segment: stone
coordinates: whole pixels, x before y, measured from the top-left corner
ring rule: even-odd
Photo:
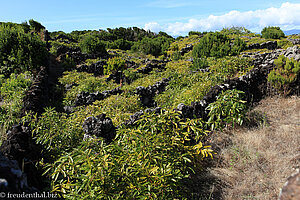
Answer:
[[[82,126],[83,130],[88,136],[85,136],[85,138],[89,136],[95,136],[96,138],[100,137],[105,139],[105,141],[109,143],[115,138],[116,134],[116,128],[113,124],[112,120],[104,115],[106,114],[102,114],[95,117],[88,117],[84,122]]]
[[[296,172],[296,173],[289,177],[287,181],[284,185],[280,192],[279,196],[279,200],[299,200],[300,198],[300,172],[298,168]]]

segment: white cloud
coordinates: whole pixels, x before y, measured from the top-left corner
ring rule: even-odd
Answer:
[[[238,11],[234,10],[227,13],[219,16],[211,15],[206,18],[200,19],[189,19],[188,22],[178,22],[161,25],[156,22],[152,22],[145,25],[145,29],[150,30],[155,32],[162,31],[166,32],[172,35],[184,35],[191,31],[210,31],[219,30],[225,27],[238,26],[243,26],[251,30],[256,31],[260,31],[263,27],[268,26],[279,26],[287,30],[287,29],[300,28],[300,3],[291,3],[287,2],[282,4],[280,8],[276,8],[272,7],[264,10],[259,10],[243,12]]]

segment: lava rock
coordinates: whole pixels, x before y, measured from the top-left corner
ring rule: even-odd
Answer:
[[[142,104],[143,105],[147,107],[155,107],[156,105],[156,104],[153,98],[154,98],[156,94],[162,93],[165,89],[166,86],[168,85],[169,79],[164,78],[163,80],[158,82],[155,84],[151,86],[146,87],[138,86],[136,89],[136,94],[138,94],[141,102]]]
[[[107,98],[112,95],[115,95],[123,93],[123,89],[122,91],[120,88],[116,88],[109,91],[106,90],[102,92],[88,93],[90,92],[82,92],[79,94],[77,96],[75,100],[75,106],[89,105],[98,100],[103,100]]]
[[[105,62],[107,61],[99,61],[90,65],[81,65],[76,68],[77,71],[79,72],[83,72],[92,73],[96,76],[100,76],[103,75],[104,69],[104,65],[108,64]]]
[[[287,182],[284,185],[280,192],[279,196],[279,200],[299,200],[300,198],[300,173],[299,168],[296,173],[288,178]]]
[[[105,139],[105,141],[109,143],[110,142],[115,138],[116,134],[116,128],[113,124],[112,120],[104,115],[106,114],[101,114],[101,115],[94,117],[90,117],[85,120],[82,126],[83,129],[88,138],[89,136],[93,137],[94,136],[98,138],[99,137],[101,137]]]
[[[5,193],[9,192],[14,193],[20,193],[24,192],[29,193],[39,192],[38,189],[37,189],[33,187],[29,187],[27,180],[27,175],[21,170],[17,161],[15,160],[10,160],[6,157],[0,152],[0,191]]]

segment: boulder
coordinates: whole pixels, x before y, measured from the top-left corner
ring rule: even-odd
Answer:
[[[300,198],[300,173],[299,169],[298,169],[295,174],[294,174],[288,178],[287,182],[286,182],[280,192],[279,196],[279,200],[299,200]]]
[[[106,114],[102,114],[95,117],[90,117],[85,120],[82,126],[83,129],[85,133],[85,138],[94,137],[98,138],[99,137],[104,138],[106,142],[110,143],[115,137],[116,135],[116,128],[113,124],[112,120],[104,115]]]

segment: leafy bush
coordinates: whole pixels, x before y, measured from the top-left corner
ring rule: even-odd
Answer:
[[[216,33],[209,33],[207,34],[201,39],[199,44],[194,47],[193,52],[192,54],[194,59],[206,57],[216,57],[218,58],[223,57],[229,55],[236,55],[246,47],[246,45],[244,41],[238,38],[236,38],[233,45],[230,44],[231,40],[225,35],[218,32],[214,32]]]
[[[121,59],[123,58],[117,57],[113,57],[115,58],[109,58],[107,62],[107,65],[104,66],[104,74],[110,74],[114,73],[118,71],[123,71],[125,68],[125,60]]]
[[[52,180],[52,188],[53,192],[58,192],[65,198],[72,199],[76,199],[80,198],[85,199],[164,199],[184,198],[189,196],[188,188],[183,184],[183,180],[189,177],[197,163],[205,157],[212,156],[212,152],[208,146],[203,146],[202,141],[206,133],[202,128],[204,123],[200,120],[191,120],[183,121],[179,119],[178,113],[170,112],[157,115],[153,114],[146,114],[142,119],[137,122],[135,127],[129,128],[122,127],[118,129],[117,136],[115,140],[109,145],[91,141],[80,146],[69,153],[63,155],[52,164],[49,165],[46,172]]]
[[[242,125],[245,119],[246,119],[246,115],[245,115],[247,110],[246,101],[242,101],[244,92],[238,90],[232,89],[234,90],[228,90],[220,94],[215,102],[211,103],[207,108],[209,111],[208,118],[209,116],[208,123],[211,127],[211,129],[221,129],[230,124],[234,127],[235,124]]]
[[[36,32],[40,32],[42,30],[46,28],[40,23],[32,19],[29,20],[30,28]]]
[[[162,36],[163,37],[158,37],[153,39],[149,38],[143,38],[140,42],[136,42],[132,47],[132,50],[141,52],[145,54],[150,54],[157,57],[167,51],[170,45],[170,44],[173,40],[173,38],[169,38]]]
[[[181,59],[181,53],[179,51],[175,51],[171,56],[171,58],[173,61],[177,61]]]
[[[270,39],[279,39],[283,37],[285,37],[285,36],[284,32],[279,28],[281,27],[272,27],[268,26],[270,27],[265,27],[261,32],[263,38]]]
[[[279,92],[285,96],[289,95],[290,85],[293,83],[299,78],[300,68],[300,63],[296,61],[292,58],[291,60],[287,58],[280,54],[279,58],[274,61],[274,63],[276,67],[270,72],[268,76],[268,80],[275,88],[279,90]]]
[[[12,74],[11,73],[10,78],[6,79],[2,78],[0,82],[1,82],[0,87],[0,93],[2,104],[0,107],[0,125],[4,130],[2,131],[6,131],[9,127],[17,122],[19,118],[20,112],[22,108],[23,98],[25,94],[25,93],[29,88],[30,87],[32,82],[31,78],[31,74],[29,72],[25,72],[25,73],[17,75],[16,74]]]
[[[44,65],[47,59],[47,55],[48,55],[45,43],[38,38],[38,36],[25,33],[23,29],[19,27],[11,27],[4,25],[0,25],[0,74],[4,74],[7,78],[12,72],[19,73],[36,69],[42,65]]]
[[[134,43],[123,39],[118,39],[111,43],[108,43],[108,48],[114,49],[129,50],[130,50],[133,44]]]
[[[221,34],[222,33],[226,35],[242,35],[252,33],[249,30],[244,27],[238,27],[233,26],[233,27],[228,28],[224,28],[221,30]]]
[[[79,45],[81,49],[84,53],[91,54],[106,54],[107,52],[105,48],[105,43],[99,39],[100,38],[95,35],[87,35],[80,41]]]
[[[209,66],[208,63],[207,59],[204,57],[202,58],[196,58],[193,60],[193,64],[191,68],[192,70],[196,70],[197,72],[197,70],[207,68]]]

